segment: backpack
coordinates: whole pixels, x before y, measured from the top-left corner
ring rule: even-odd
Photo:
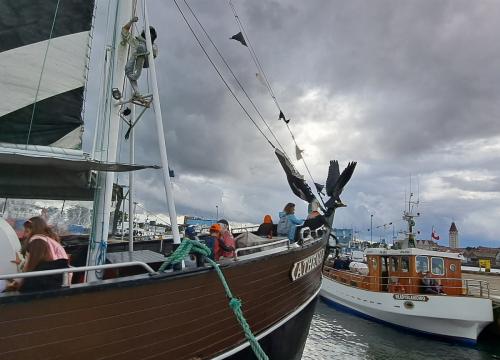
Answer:
[[[277,234],[280,235],[288,236],[289,228],[290,228],[289,223],[288,215],[286,213],[284,216],[280,217],[280,219],[277,226]]]

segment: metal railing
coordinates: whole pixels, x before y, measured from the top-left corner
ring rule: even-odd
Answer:
[[[149,274],[157,274],[148,264],[138,261],[133,261],[131,262],[127,262],[112,264],[97,265],[93,266],[73,267],[59,269],[45,270],[39,271],[25,272],[10,274],[0,275],[0,280],[6,280],[24,278],[40,277],[42,276],[62,274],[66,275],[63,280],[63,284],[67,284],[67,274],[70,273],[83,272],[97,270],[103,270],[117,268],[136,266],[140,266],[144,268]]]
[[[384,277],[365,275],[347,270],[335,269],[326,265],[324,267],[324,275],[345,285],[369,290],[371,286],[376,285],[383,287],[387,287],[387,290],[379,290],[382,291],[388,291],[392,288],[396,292],[407,288],[416,288],[420,291],[432,285],[425,286],[422,282],[422,278],[418,277],[402,276],[393,275]],[[490,287],[488,282],[483,280],[455,278],[431,278],[437,281],[442,293],[446,293],[449,290],[461,289],[457,295],[486,298],[490,298]],[[457,282],[457,286],[449,285],[441,285],[441,280]],[[374,283],[375,278],[380,281]]]
[[[257,231],[259,227],[259,225],[254,225],[245,227],[232,228],[232,233],[240,233],[247,232],[245,233]]]
[[[485,297],[490,298],[490,289],[489,284],[488,282],[483,280],[469,279],[463,279],[463,284],[466,291],[466,295],[471,296]]]
[[[276,245],[284,243],[286,243],[288,249],[290,245],[290,241],[287,237],[287,239],[284,239],[266,243],[257,245],[250,246],[246,247],[238,248],[235,251],[234,260],[238,260],[238,253],[242,251],[252,250],[257,249],[261,249],[267,247]]]

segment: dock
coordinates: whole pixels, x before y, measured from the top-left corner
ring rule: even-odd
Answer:
[[[491,273],[472,271],[462,270],[462,279],[471,279],[484,281],[488,282],[489,296],[492,301],[493,312],[494,316],[494,324],[490,325],[488,331],[496,335],[500,335],[500,273],[495,272]]]
[[[489,273],[473,271],[462,271],[462,279],[471,279],[484,281],[488,282],[489,286],[490,298],[500,306],[500,273]]]

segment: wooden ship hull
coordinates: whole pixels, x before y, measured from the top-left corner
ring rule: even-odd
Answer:
[[[16,359],[177,359],[250,359],[255,358],[234,315],[228,306],[228,300],[215,271],[206,267],[154,275],[145,274],[73,286],[65,289],[28,294],[1,294],[0,299],[0,356],[1,360]],[[321,284],[321,264],[310,266],[294,279],[293,273],[300,261],[312,256],[323,257],[326,240],[319,241],[293,249],[252,259],[231,261],[221,267],[234,295],[241,299],[243,312],[252,330],[270,359],[300,359]]]

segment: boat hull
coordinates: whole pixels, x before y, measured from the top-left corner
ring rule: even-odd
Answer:
[[[472,344],[476,343],[478,335],[487,325],[493,321],[492,304],[490,299],[459,296],[452,296],[412,294],[400,294],[376,292],[369,291],[345,285],[324,277],[320,293],[320,297],[328,303],[369,319],[406,329],[410,331],[439,337],[445,339]]]
[[[214,270],[210,268],[192,270],[152,276],[142,275],[105,281],[97,284],[77,285],[67,289],[34,294],[0,294],[0,333],[2,337],[1,360],[26,359],[181,359],[244,358],[248,345],[240,326],[228,306],[228,300]],[[292,280],[291,273],[296,263],[316,254],[324,254],[325,240],[302,247],[254,259],[235,261],[221,267],[234,295],[242,300],[243,313],[255,335],[259,338],[272,359],[289,359],[300,358],[321,281],[321,266],[317,266],[298,279]],[[278,339],[280,332],[287,334],[298,341],[291,348],[290,353],[283,353]]]

